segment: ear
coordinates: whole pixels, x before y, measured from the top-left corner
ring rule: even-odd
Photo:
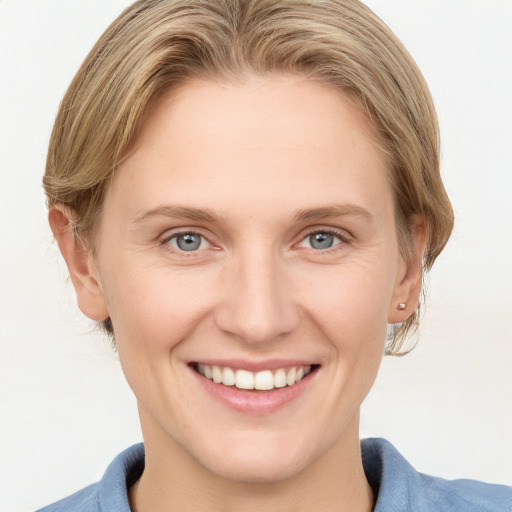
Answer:
[[[73,229],[73,212],[63,205],[57,204],[50,209],[49,216],[49,223],[60,250],[68,267],[69,273],[77,295],[78,306],[85,315],[96,321],[102,321],[109,317],[104,298],[103,292],[94,260],[92,250],[85,247],[82,241],[78,239]]]
[[[412,254],[407,262],[401,255],[400,260],[399,269],[388,312],[388,323],[401,323],[407,320],[414,312],[418,304],[422,283],[422,274],[424,254],[427,234],[427,227],[425,219],[422,215],[415,215],[412,223],[410,227],[411,232]]]

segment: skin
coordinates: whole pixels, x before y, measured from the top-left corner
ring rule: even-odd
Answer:
[[[359,408],[375,379],[382,356],[387,324],[405,321],[417,304],[425,239],[425,224],[416,217],[413,228],[413,256],[407,263],[401,258],[395,229],[394,200],[386,157],[378,147],[378,137],[366,116],[348,94],[298,76],[249,77],[243,84],[195,80],[162,98],[147,118],[139,137],[113,177],[92,251],[81,247],[67,228],[72,213],[57,205],[50,213],[50,223],[70,270],[81,310],[93,320],[112,319],[122,368],[137,398],[146,451],[146,470],[130,495],[133,510],[214,510],[372,510],[374,498],[363,472],[359,443]],[[300,396],[270,414],[250,415],[221,404],[202,388],[188,363],[218,358],[255,361],[296,358],[319,365]],[[199,250],[181,252],[173,235],[185,232],[200,233],[204,238]],[[332,247],[318,250],[311,246],[310,233],[333,232]],[[206,209],[212,218],[190,215],[190,209]],[[396,309],[399,302],[408,303],[404,311]]]

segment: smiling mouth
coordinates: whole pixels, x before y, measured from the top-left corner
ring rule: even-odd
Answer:
[[[268,391],[293,386],[304,379],[308,375],[316,370],[320,365],[301,365],[271,370],[265,370],[254,372],[243,369],[236,369],[225,366],[208,365],[199,363],[192,363],[190,366],[198,373],[207,379],[221,385],[236,388],[242,390],[251,390]]]

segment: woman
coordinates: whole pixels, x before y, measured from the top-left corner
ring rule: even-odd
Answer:
[[[82,312],[102,325],[114,339],[126,377],[137,399],[145,445],[128,449],[113,462],[100,483],[44,510],[261,510],[511,510],[512,490],[468,481],[449,482],[417,474],[391,445],[381,440],[359,441],[359,407],[374,382],[383,352],[399,353],[406,333],[415,327],[423,272],[430,268],[448,240],[453,222],[451,207],[440,179],[437,122],[429,92],[415,64],[386,26],[359,2],[171,1],[137,1],[113,23],[90,53],[63,100],[52,135],[44,182],[49,201],[51,226],[67,264]],[[395,325],[386,346],[387,325]]]

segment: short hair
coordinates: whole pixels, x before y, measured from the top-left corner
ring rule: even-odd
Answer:
[[[83,243],[92,244],[101,213],[105,189],[115,169],[137,136],[150,109],[161,95],[193,78],[239,80],[250,74],[265,76],[277,73],[300,73],[312,79],[350,92],[358,101],[379,134],[382,148],[388,155],[395,200],[396,229],[401,253],[407,259],[411,254],[410,224],[417,213],[423,215],[427,225],[427,240],[422,271],[429,270],[449,238],[453,225],[453,211],[441,179],[439,165],[440,156],[438,122],[429,89],[415,62],[392,31],[364,4],[356,0],[140,0],[127,8],[107,29],[87,56],[62,100],[52,132],[43,182],[50,207],[58,203],[66,205],[73,211],[75,234]],[[407,333],[418,326],[419,305],[417,310],[392,332],[387,347],[388,353],[399,354]],[[107,320],[103,327],[112,334],[112,324]]]

